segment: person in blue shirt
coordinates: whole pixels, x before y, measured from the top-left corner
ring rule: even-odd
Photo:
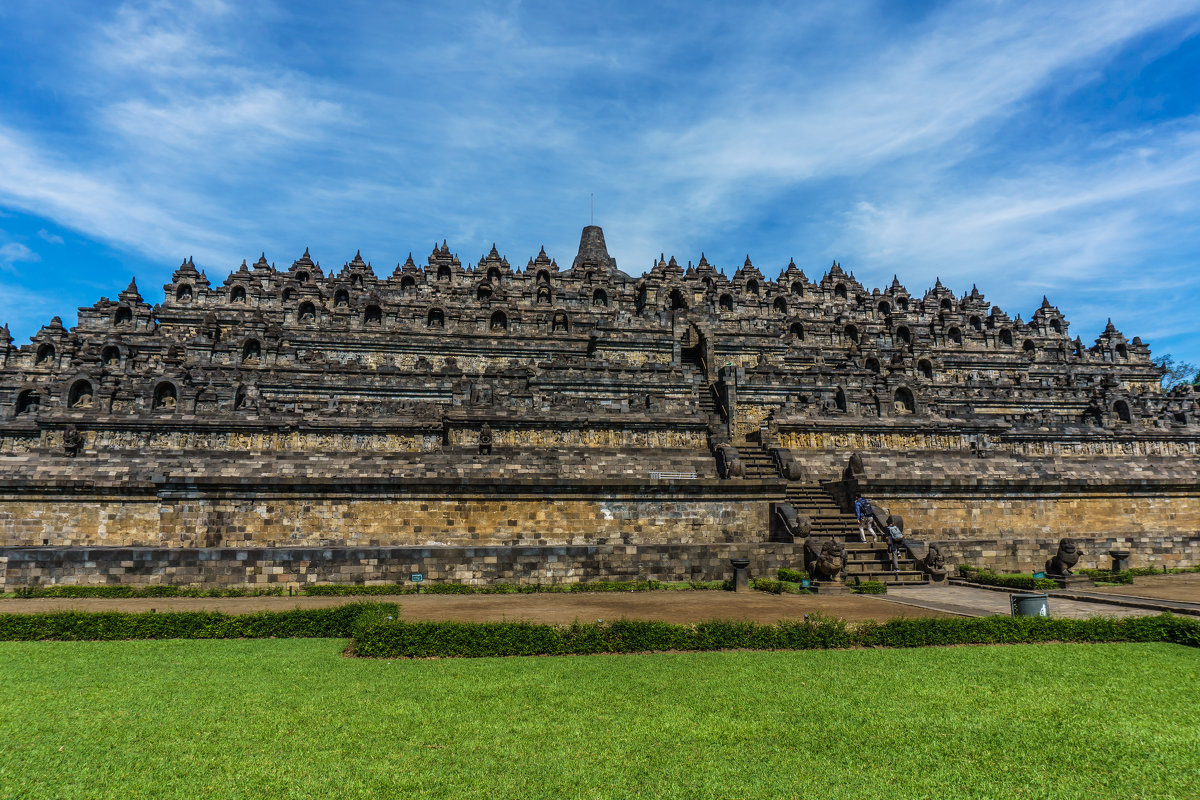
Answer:
[[[860,494],[856,492],[854,506],[855,514],[858,521],[860,534],[860,542],[866,542],[866,534],[870,533],[872,542],[879,541],[875,527],[874,513],[870,502]]]

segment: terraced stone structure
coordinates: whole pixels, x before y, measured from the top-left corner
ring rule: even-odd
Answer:
[[[174,273],[161,303],[150,304],[134,285],[81,311],[70,330],[57,318],[17,349],[4,328],[0,343],[0,575],[7,587],[35,582],[150,582],[233,583],[397,580],[418,571],[430,580],[547,582],[607,578],[710,579],[728,576],[730,556],[750,557],[752,574],[801,565],[805,535],[848,541],[847,574],[923,581],[911,560],[899,575],[884,572],[883,548],[859,547],[846,499],[856,489],[907,520],[911,539],[936,543],[942,556],[1000,569],[1035,568],[1068,536],[1080,542],[1089,567],[1114,545],[1133,551],[1135,563],[1194,564],[1200,551],[1197,405],[1190,389],[1164,395],[1147,347],[1108,326],[1090,347],[1069,335],[1067,320],[1046,300],[1026,322],[989,305],[977,289],[958,297],[940,283],[918,297],[899,284],[869,291],[836,264],[814,281],[791,262],[770,281],[748,259],[729,278],[701,256],[695,265],[661,257],[639,278],[618,270],[599,227],[589,226],[568,270],[542,252],[516,270],[495,248],[467,267],[443,242],[420,268],[411,258],[383,276],[358,257],[328,273],[306,253],[283,270],[260,258],[215,284],[188,259]]]

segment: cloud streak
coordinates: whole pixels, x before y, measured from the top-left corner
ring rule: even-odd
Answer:
[[[19,262],[36,262],[40,260],[39,255],[23,244],[15,242],[8,242],[0,246],[0,270],[12,272]]]

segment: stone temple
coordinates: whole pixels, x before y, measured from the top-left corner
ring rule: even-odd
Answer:
[[[1199,412],[1191,388],[1164,394],[1147,346],[1108,326],[1091,345],[1071,336],[1066,318],[1045,299],[1026,321],[989,304],[976,288],[959,296],[940,283],[916,296],[899,284],[868,290],[837,264],[813,280],[791,262],[769,280],[749,259],[728,278],[701,256],[695,265],[661,257],[640,277],[619,270],[599,227],[588,226],[569,269],[541,253],[517,270],[493,248],[472,267],[441,244],[418,266],[412,258],[381,276],[359,257],[329,272],[305,254],[283,270],[260,258],[215,284],[188,259],[174,273],[161,303],[148,302],[135,284],[84,309],[71,329],[55,318],[20,348],[0,329],[0,586],[61,582],[221,584],[388,581],[551,582],[603,579],[710,579],[727,577],[731,557],[749,558],[753,574],[801,564],[804,539],[857,542],[848,500],[857,489],[905,521],[911,540],[935,544],[946,559],[1007,570],[1039,568],[1063,536],[1080,541],[1083,567],[1105,564],[1106,549],[1130,549],[1134,564],[1191,565],[1200,557]],[[899,574],[885,573],[877,548],[848,549],[847,573],[923,581],[912,559]]]

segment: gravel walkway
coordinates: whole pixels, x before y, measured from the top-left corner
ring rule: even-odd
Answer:
[[[23,613],[72,609],[95,611],[143,611],[218,610],[233,614],[270,610],[323,607],[361,600],[399,601],[404,619],[478,621],[524,620],[553,623],[569,623],[575,620],[651,619],[681,623],[720,619],[730,619],[763,622],[803,618],[804,614],[819,613],[852,621],[889,619],[896,617],[934,617],[947,615],[939,610],[900,605],[874,596],[774,595],[760,592],[684,591],[508,595],[421,595],[356,597],[159,598],[149,599],[94,599],[88,598],[0,599],[0,612]]]

